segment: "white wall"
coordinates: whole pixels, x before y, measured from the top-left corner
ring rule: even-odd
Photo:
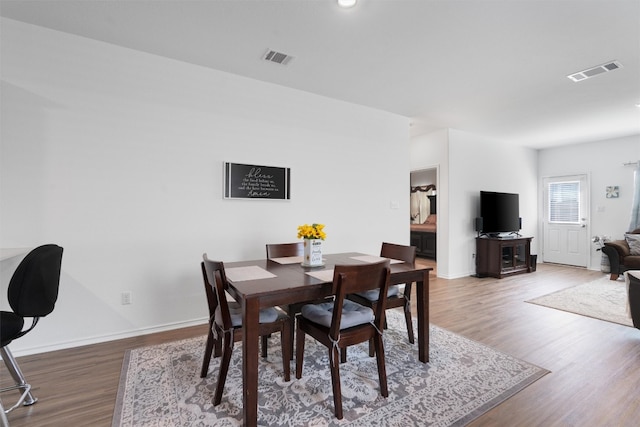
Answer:
[[[449,183],[449,210],[450,232],[449,258],[452,259],[449,274],[451,278],[471,275],[475,274],[475,262],[476,242],[475,219],[479,214],[479,191],[493,191],[519,194],[520,214],[522,221],[521,235],[534,237],[531,246],[531,253],[537,253],[537,154],[535,150],[492,141],[463,131],[451,130],[449,141],[450,148]]]
[[[422,169],[434,164],[440,165],[440,171],[438,189],[438,276],[451,279],[475,274],[475,233],[474,220],[479,214],[479,194],[481,190],[518,193],[520,197],[520,214],[523,220],[522,235],[535,236],[532,245],[532,254],[537,252],[537,156],[535,150],[513,146],[497,142],[458,130],[448,129],[411,139],[411,170]]]
[[[203,252],[216,259],[231,261],[264,257],[264,243],[295,241],[297,224],[324,222],[328,236],[324,249],[328,252],[355,251],[378,253],[382,240],[408,244],[409,126],[407,118],[42,28],[2,18],[2,66],[0,208],[2,247],[29,247],[52,242],[65,247],[59,301],[55,311],[32,332],[11,345],[17,355],[49,350],[204,321],[207,309],[198,265]],[[292,167],[292,201],[222,200],[222,161]],[[120,305],[121,292],[132,291],[133,305]],[[0,300],[5,308],[6,285],[3,281]],[[390,208],[397,201],[400,209]]]
[[[418,136],[411,139],[410,148],[410,165],[411,171],[416,171],[435,168],[437,172],[437,212],[438,216],[437,223],[437,274],[441,277],[448,277],[449,267],[449,257],[448,252],[449,242],[448,238],[449,226],[448,212],[449,164],[448,144],[449,132],[446,128],[431,133]]]
[[[610,236],[615,239],[622,239],[625,231],[628,231],[633,197],[633,166],[625,166],[624,163],[640,161],[640,135],[615,139],[540,150],[538,157],[540,183],[546,177],[582,174],[588,175],[590,183],[590,197],[591,209],[588,223],[589,231],[589,236]],[[597,251],[597,245],[591,245],[590,269],[600,269],[601,259],[601,252]],[[620,186],[619,198],[606,198],[606,186]]]
[[[536,150],[500,143],[455,129],[448,129],[413,138],[411,142],[411,170],[420,170],[435,164],[439,165],[438,200],[438,276],[451,279],[475,274],[475,237],[474,220],[479,214],[480,191],[500,191],[520,194],[520,214],[523,224],[522,234],[534,237],[530,252],[537,253],[537,159]]]
[[[410,174],[411,184],[412,187],[419,186],[424,186],[432,184],[437,186],[437,171],[436,167],[431,169],[427,169],[413,172]]]
[[[411,170],[420,170],[435,164],[440,165],[438,197],[438,275],[447,278],[463,277],[475,273],[475,235],[473,219],[479,214],[479,194],[480,190],[511,192],[520,194],[520,214],[523,220],[522,235],[533,236],[532,253],[539,253],[543,247],[543,236],[540,231],[541,182],[544,177],[580,174],[588,174],[590,182],[591,219],[589,223],[589,235],[607,235],[613,238],[622,238],[629,225],[631,204],[633,196],[633,167],[623,163],[640,161],[640,136],[636,135],[617,139],[579,144],[541,150],[535,150],[511,146],[486,139],[458,130],[442,130],[429,135],[413,138],[411,144]],[[589,269],[600,269],[601,255],[596,246],[592,245]],[[620,198],[608,200],[605,195],[606,186],[620,186]]]

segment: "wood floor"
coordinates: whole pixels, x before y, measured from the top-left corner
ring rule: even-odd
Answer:
[[[534,273],[502,279],[468,277],[454,280],[437,279],[432,275],[430,293],[430,320],[434,324],[549,370],[549,374],[472,422],[470,426],[640,426],[640,330],[526,303],[529,299],[601,277],[602,273],[581,269],[545,264],[540,264]],[[127,349],[206,334],[205,325],[173,331],[19,358],[19,363],[39,400],[34,406],[17,408],[7,416],[11,426],[110,426],[124,353]],[[2,365],[0,383],[5,386],[8,382],[6,369]],[[5,393],[2,397],[6,407],[13,395]]]

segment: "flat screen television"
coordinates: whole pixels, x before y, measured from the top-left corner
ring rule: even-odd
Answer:
[[[487,234],[496,234],[506,232],[518,232],[521,226],[519,212],[519,194],[482,191],[480,193],[480,215],[482,219],[481,224],[481,232]]]

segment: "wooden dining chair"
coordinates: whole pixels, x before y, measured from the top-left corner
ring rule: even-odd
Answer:
[[[304,252],[304,242],[299,241],[297,242],[290,243],[270,244],[266,244],[267,259],[279,258],[284,257],[288,257],[303,256]]]
[[[386,300],[382,299],[377,305],[375,311],[369,307],[363,306],[347,299],[347,294],[375,289],[384,295],[388,291],[390,274],[389,261],[385,260],[377,263],[350,265],[335,265],[333,283],[334,301],[330,303],[312,304],[304,305],[297,319],[296,340],[296,378],[300,379],[302,375],[305,336],[309,335],[328,348],[334,399],[335,414],[338,419],[343,419],[342,401],[339,368],[340,363],[339,359],[340,353],[350,346],[371,340],[373,340],[377,362],[381,394],[388,398],[388,392],[382,334],[385,316]]]
[[[304,252],[304,243],[300,240],[299,242],[274,244],[266,244],[266,251],[267,259],[271,260],[277,258],[303,256]],[[325,299],[314,301],[308,301],[281,306],[282,309],[289,315],[291,319],[295,320],[295,316],[299,313],[302,306],[306,304],[333,301],[333,296]],[[291,336],[294,337],[295,322],[291,321]],[[291,358],[293,359],[294,350],[293,345],[294,341],[292,338],[291,347]]]
[[[226,276],[223,262],[210,260],[205,253],[201,265],[205,286],[212,289],[216,304],[211,322],[211,332],[210,336],[214,342],[210,345],[208,340],[201,376],[206,376],[204,362],[208,366],[211,355],[211,350],[215,347],[222,350],[218,380],[213,401],[214,406],[218,405],[221,401],[223,391],[233,349],[234,342],[241,341],[243,336],[242,321],[242,311],[240,305],[235,302],[227,302],[226,291],[229,286]],[[285,381],[290,381],[290,351],[292,338],[290,332],[291,319],[286,314],[274,308],[260,310],[258,335],[263,339],[273,333],[280,332],[281,336],[283,370]],[[266,357],[266,347],[263,340],[263,347],[262,356]],[[207,290],[208,298],[210,294]]]
[[[412,283],[407,283],[403,285],[396,285],[390,286],[387,293],[386,304],[386,309],[403,308],[405,317],[408,334],[408,339],[411,344],[415,344],[415,339],[411,314],[411,300]],[[380,256],[386,258],[399,260],[403,261],[413,267],[415,266],[416,251],[416,247],[395,244],[383,242],[382,244]],[[349,299],[362,305],[368,306],[375,310],[379,300],[379,292],[377,289],[364,292],[356,293],[348,296]],[[371,341],[369,351],[370,356],[374,355],[373,343]],[[342,356],[342,361],[346,360],[346,352]]]
[[[201,369],[200,377],[203,378],[207,377],[211,358],[212,356],[219,357],[221,354],[221,341],[217,339],[217,335],[214,335],[215,325],[215,313],[218,305],[214,287],[209,282],[207,278],[204,262],[201,262],[201,266],[205,291],[207,299],[209,314],[209,323],[208,334],[205,348],[205,352]],[[215,345],[215,354],[213,351]]]
[[[214,334],[215,326],[215,314],[218,304],[214,286],[211,286],[207,279],[204,264],[201,263],[203,277],[203,281],[207,300],[209,315],[209,324],[208,333],[200,376],[202,378],[207,377],[212,355],[215,357],[221,357],[222,340],[218,340]],[[266,335],[261,336],[261,354],[263,358],[267,357],[268,336]]]

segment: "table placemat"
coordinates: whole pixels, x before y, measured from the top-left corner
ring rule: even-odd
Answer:
[[[226,277],[233,282],[237,282],[241,281],[263,279],[273,278],[277,277],[275,274],[271,273],[264,269],[258,266],[247,266],[243,267],[236,267],[225,269]]]
[[[290,264],[301,263],[303,260],[303,256],[293,256],[289,257],[285,257],[271,258],[271,260],[277,263],[282,264]]]
[[[370,263],[378,262],[387,259],[389,259],[391,265],[392,264],[402,263],[405,261],[400,260],[387,258],[383,257],[368,255],[365,255],[361,256],[355,256],[350,258],[365,262]]]
[[[306,274],[313,277],[323,281],[326,282],[332,282],[333,280],[334,269],[328,269],[326,270],[314,271],[310,272],[306,272]]]

